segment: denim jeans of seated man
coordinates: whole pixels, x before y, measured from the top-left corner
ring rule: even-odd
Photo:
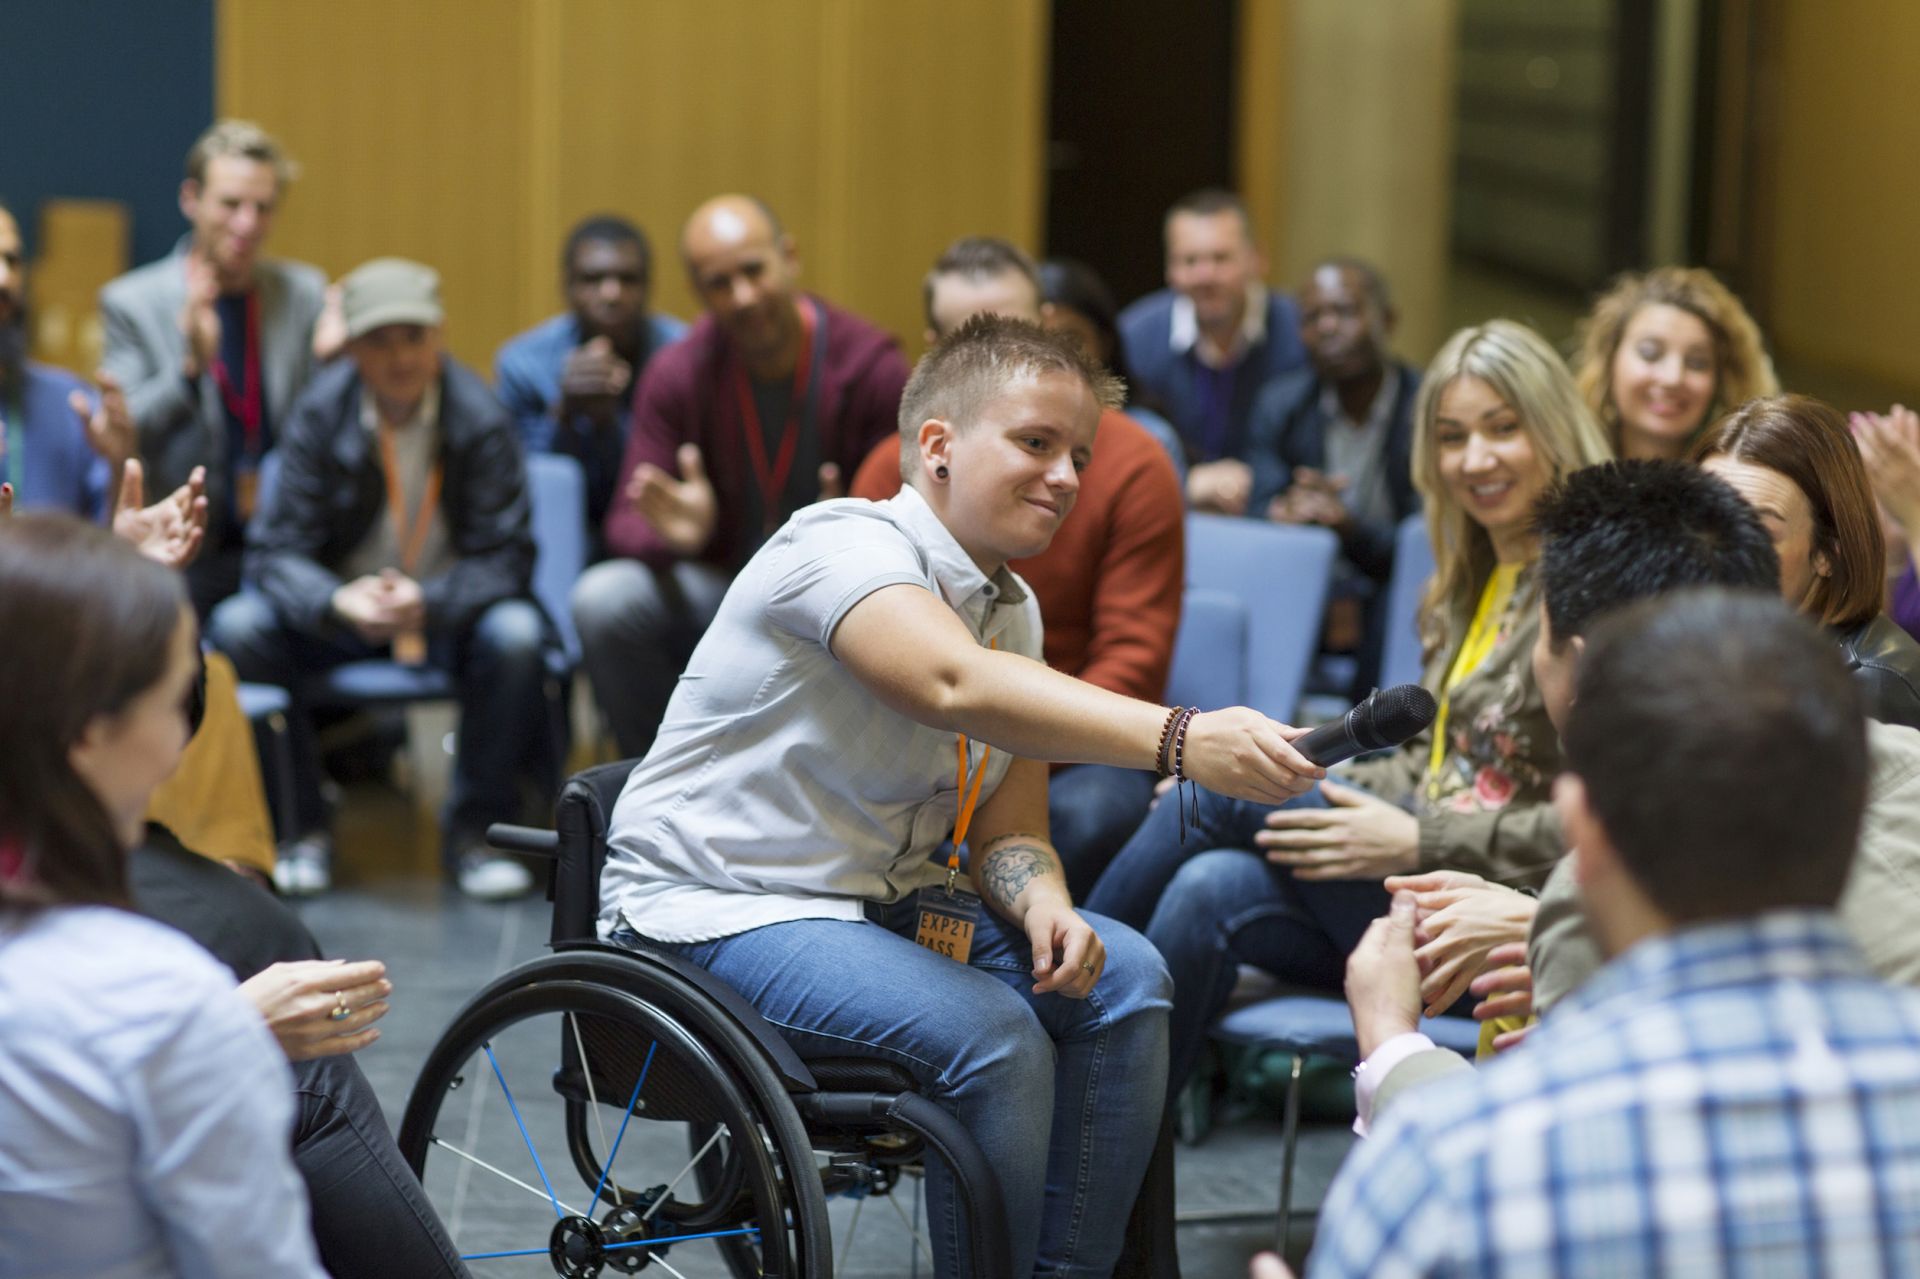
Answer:
[[[1275,806],[1233,799],[1198,789],[1186,812],[1184,842],[1176,792],[1167,793],[1110,865],[1086,902],[1088,909],[1140,927],[1166,961],[1174,982],[1169,1093],[1177,1094],[1202,1053],[1207,1028],[1227,1006],[1241,963],[1250,964],[1287,982],[1340,993],[1346,958],[1373,919],[1386,912],[1390,900],[1378,880],[1304,881],[1266,859],[1253,840]],[[1328,804],[1317,786],[1283,807],[1324,809]]]
[[[806,920],[771,925],[717,940],[660,946],[705,967],[744,996],[806,1057],[877,1056],[905,1067],[928,1097],[960,1118],[997,1174],[1008,1216],[1015,1275],[1104,1276],[1113,1271],[1123,1238],[1120,1223],[1138,1191],[1159,1129],[1165,1090],[1169,985],[1161,959],[1134,930],[1087,915],[1108,950],[1106,968],[1087,999],[1032,994],[1032,948],[1023,932],[983,907],[969,963],[962,965],[913,943],[916,914],[910,897],[862,921]],[[967,1274],[952,1179],[939,1159],[928,1159],[928,1216],[938,1276]],[[612,941],[633,946],[639,938],[621,929]]]
[[[1052,841],[1060,857],[1070,891],[1076,901],[1084,899],[1112,859],[1148,814],[1156,778],[1152,772],[1095,764],[1077,764],[1052,772],[1049,790],[1049,818]]]
[[[461,841],[482,835],[490,822],[520,820],[518,779],[528,776],[548,797],[556,793],[564,730],[547,695],[546,649],[557,641],[540,607],[527,599],[507,599],[489,606],[466,633],[428,632],[428,664],[452,672],[457,683],[460,709],[455,758],[443,822],[443,854],[450,860],[459,854]],[[231,658],[242,680],[289,688],[297,699],[288,725],[298,834],[325,831],[329,818],[321,793],[321,765],[310,716],[298,701],[302,680],[353,661],[390,656],[387,646],[370,645],[347,633],[323,638],[283,626],[271,603],[259,593],[241,592],[218,605],[206,631],[211,645]]]

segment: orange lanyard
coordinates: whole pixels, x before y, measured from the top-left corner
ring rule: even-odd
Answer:
[[[988,760],[991,754],[991,745],[984,745],[980,765],[973,773],[970,786],[968,776],[970,744],[966,734],[958,734],[956,738],[956,785],[958,793],[958,809],[955,828],[952,837],[949,864],[949,893],[960,869],[959,848],[965,840],[979,798]],[[997,638],[989,642],[989,647],[997,651]]]
[[[442,481],[442,468],[438,461],[432,466],[409,534],[405,521],[405,500],[390,427],[382,423],[378,430],[387,494],[388,509],[393,526],[401,570],[409,576],[414,576],[417,563],[424,549],[438,503]]]

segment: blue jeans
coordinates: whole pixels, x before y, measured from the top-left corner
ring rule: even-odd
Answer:
[[[1088,908],[1141,928],[1166,961],[1174,982],[1169,1088],[1177,1093],[1200,1056],[1208,1027],[1226,1007],[1241,963],[1251,964],[1289,983],[1340,992],[1346,958],[1373,919],[1384,913],[1390,901],[1378,880],[1302,881],[1255,850],[1254,838],[1273,806],[1232,799],[1202,790],[1197,793],[1198,816],[1189,808],[1183,845],[1175,793],[1167,794],[1116,857],[1087,900]],[[1328,806],[1317,787],[1285,805],[1291,808]]]
[[[1052,840],[1061,859],[1069,887],[1076,901],[1084,899],[1106,867],[1147,815],[1156,779],[1152,772],[1094,764],[1078,764],[1055,771],[1050,778],[1049,815]]]
[[[552,642],[550,627],[536,603],[511,598],[489,606],[465,634],[429,633],[429,663],[452,672],[458,684],[460,711],[456,753],[443,824],[443,851],[449,859],[493,822],[519,819],[518,777],[531,775],[546,798],[556,794],[564,731],[548,695],[545,651]],[[387,647],[369,645],[348,633],[320,637],[284,626],[265,596],[245,590],[219,604],[207,627],[208,642],[231,658],[242,680],[287,687],[296,700],[289,725],[296,809],[294,829],[304,834],[324,830],[329,820],[320,790],[321,770],[310,716],[300,700],[301,680],[352,661],[388,656]]]
[[[728,982],[784,1033],[803,1057],[870,1056],[891,1060],[910,1072],[930,1099],[952,1112],[969,1130],[998,1175],[1008,1217],[1015,1275],[1107,1276],[1119,1258],[1125,1211],[1134,1200],[1153,1149],[1164,1101],[1170,988],[1164,963],[1135,931],[1088,915],[1107,950],[1106,968],[1087,999],[1032,994],[1031,947],[1023,931],[983,908],[967,966],[913,944],[915,914],[910,897],[865,921],[807,920],[772,925],[720,939],[666,946]],[[962,1239],[950,1174],[938,1160],[928,1160],[929,1221],[939,1276],[963,1275]]]

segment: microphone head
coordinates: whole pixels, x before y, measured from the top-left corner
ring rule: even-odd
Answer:
[[[1405,684],[1374,692],[1355,709],[1353,724],[1354,736],[1369,750],[1379,750],[1398,745],[1430,726],[1438,714],[1437,702],[1430,691],[1418,684]]]

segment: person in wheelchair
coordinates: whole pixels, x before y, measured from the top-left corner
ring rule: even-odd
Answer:
[[[1014,1274],[1108,1274],[1161,1121],[1171,986],[1159,955],[1131,928],[1075,911],[1047,833],[1048,761],[1092,762],[1169,772],[1221,791],[1276,803],[1303,792],[1321,773],[1289,745],[1299,732],[1243,707],[1200,714],[1133,700],[1051,671],[1042,662],[1039,608],[1006,561],[1041,552],[1071,511],[1101,410],[1118,404],[1120,386],[1068,339],[1015,319],[982,314],[942,338],[916,368],[900,404],[904,489],[889,501],[828,500],[796,513],[740,572],[675,689],[654,747],[634,769],[610,817],[599,934],[619,946],[662,949],[700,965],[738,990],[806,1056],[871,1055],[898,1064],[967,1128],[997,1173],[1010,1227]],[[929,1218],[939,1274],[963,1273],[951,1174],[929,1162]],[[960,847],[970,850],[966,883],[959,882]]]

